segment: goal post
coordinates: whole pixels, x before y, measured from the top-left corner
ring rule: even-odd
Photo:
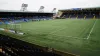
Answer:
[[[15,30],[16,31],[20,31],[21,29],[21,24],[9,24],[8,29]]]

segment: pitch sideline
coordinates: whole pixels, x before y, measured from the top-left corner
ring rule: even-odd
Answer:
[[[89,33],[89,34],[86,39],[89,39],[91,34],[93,30],[97,20],[95,20],[95,21]]]

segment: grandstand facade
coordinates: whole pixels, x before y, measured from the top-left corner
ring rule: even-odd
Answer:
[[[59,10],[58,13],[58,17],[65,18],[77,18],[75,19],[79,18],[83,18],[85,19],[89,18],[87,19],[91,18],[96,19],[94,18],[100,19],[100,7],[96,7],[98,8],[77,8],[67,9]]]

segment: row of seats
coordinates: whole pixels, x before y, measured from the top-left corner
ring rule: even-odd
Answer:
[[[48,20],[52,18],[50,17],[35,17],[31,18],[25,18],[13,19],[12,18],[10,19],[5,18],[5,19],[0,18],[0,24],[8,24],[12,22],[16,23],[23,22],[27,22],[33,20]]]
[[[32,44],[26,42],[16,39],[3,35],[0,34],[0,46],[2,50],[2,52],[0,52],[0,56],[2,55],[3,56],[61,56],[52,52],[47,52],[43,50],[38,48]]]
[[[60,17],[70,18],[68,17],[73,18],[77,18],[75,17],[80,18],[84,18],[86,16],[86,18],[93,18],[94,16],[94,15],[70,15],[64,14]],[[96,15],[95,14],[95,18],[100,18],[100,15]]]

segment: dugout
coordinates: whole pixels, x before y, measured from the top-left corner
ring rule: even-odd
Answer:
[[[91,19],[89,18],[96,19],[94,18],[100,19],[100,7],[95,7],[97,8],[78,8],[66,9],[58,10],[58,17],[65,18],[69,18],[76,19],[74,18],[79,19],[77,18],[82,19]]]

